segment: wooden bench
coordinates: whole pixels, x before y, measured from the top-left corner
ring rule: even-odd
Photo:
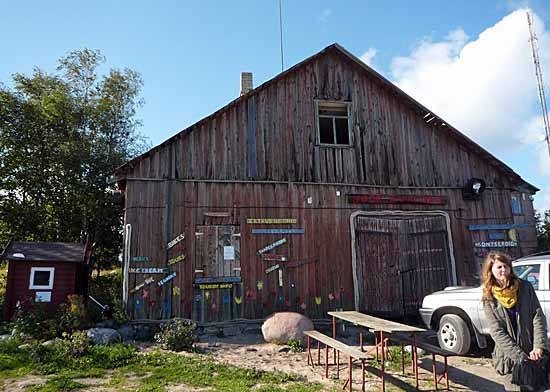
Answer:
[[[344,390],[349,384],[349,391],[352,391],[352,379],[353,359],[361,360],[362,380],[362,391],[365,391],[365,361],[368,360],[373,359],[371,356],[357,348],[349,346],[318,331],[314,330],[304,331],[304,333],[307,337],[307,345],[308,365],[315,366],[311,353],[311,339],[317,340],[317,349],[318,353],[317,364],[320,365],[320,343],[325,344],[325,377],[328,377],[328,369],[329,347],[334,349],[337,354],[337,360],[335,357],[335,365],[337,365],[337,378],[339,378],[340,352],[348,355],[349,359],[348,363],[349,371],[348,379],[346,381],[343,387]]]
[[[448,364],[448,357],[457,355],[457,354],[426,342],[416,340],[413,343],[413,338],[405,334],[395,333],[390,336],[390,339],[398,342],[401,344],[403,368],[404,372],[404,343],[412,344],[415,343],[417,348],[423,349],[427,353],[432,355],[432,367],[434,386],[435,390],[438,390],[438,386],[442,378],[445,377],[446,390],[449,391]],[[436,367],[436,356],[440,356],[444,358],[444,370],[442,374],[438,375]],[[418,373],[418,369],[416,353],[410,353],[414,362],[414,367]]]

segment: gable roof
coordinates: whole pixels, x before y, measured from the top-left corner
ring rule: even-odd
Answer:
[[[511,168],[479,145],[421,104],[383,76],[338,44],[334,43],[299,63],[284,71],[245,94],[237,98],[215,112],[182,130],[162,143],[154,147],[148,151],[118,167],[113,173],[115,177],[121,175],[135,166],[138,162],[175,141],[178,138],[190,132],[196,127],[216,116],[220,113],[250,96],[255,94],[300,68],[329,53],[334,52],[343,56],[362,69],[371,76],[376,79],[390,91],[409,103],[416,112],[421,115],[426,123],[431,123],[438,126],[441,130],[461,144],[473,150],[478,154],[488,160],[493,165],[509,175],[514,179],[525,186],[533,194],[540,189],[527,182]]]
[[[74,262],[85,262],[85,245],[81,244],[57,242],[19,242],[11,241],[4,250],[0,257],[2,259],[13,261],[41,261]]]

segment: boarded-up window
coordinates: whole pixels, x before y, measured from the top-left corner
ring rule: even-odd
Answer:
[[[319,136],[319,143],[323,145],[338,145],[347,146],[351,145],[349,113],[349,102],[318,101],[317,104],[318,126]]]

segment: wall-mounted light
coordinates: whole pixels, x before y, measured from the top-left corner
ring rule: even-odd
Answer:
[[[485,181],[481,179],[477,178],[471,178],[466,184],[463,188],[463,198],[466,200],[479,200],[486,187]]]

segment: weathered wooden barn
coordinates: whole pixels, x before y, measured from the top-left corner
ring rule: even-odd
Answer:
[[[135,319],[190,317],[205,322],[241,318],[258,319],[279,310],[294,310],[315,318],[326,318],[326,311],[339,308],[359,310],[391,317],[415,316],[423,295],[446,286],[477,283],[481,260],[490,249],[501,249],[515,257],[532,252],[537,247],[531,197],[538,189],[523,180],[513,170],[335,43],[238,98],[231,103],[116,170],[115,178],[125,195],[125,299],[129,313]]]
[[[5,306],[3,315],[5,320],[10,320],[15,313],[18,304],[24,309],[34,302],[41,302],[46,303],[51,311],[55,311],[61,303],[67,302],[67,296],[72,294],[87,295],[88,285],[88,263],[91,253],[91,249],[83,244],[52,242],[22,242],[10,241],[0,256],[0,260],[8,260],[8,269]]]

